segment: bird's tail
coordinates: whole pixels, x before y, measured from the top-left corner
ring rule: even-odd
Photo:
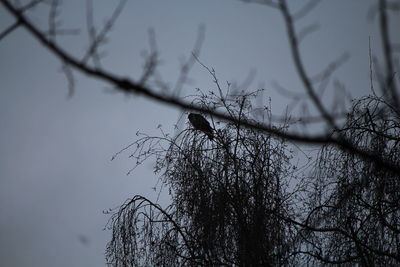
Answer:
[[[212,142],[212,139],[213,141],[214,136],[212,132],[206,132],[206,134]]]

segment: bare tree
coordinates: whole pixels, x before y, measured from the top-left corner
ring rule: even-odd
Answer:
[[[290,179],[293,178],[293,170],[289,162],[291,155],[284,140],[243,126],[239,123],[227,123],[216,129],[214,142],[202,132],[189,127],[174,139],[166,135],[159,137],[144,136],[124,150],[134,149],[132,156],[140,162],[151,154],[157,158],[156,172],[161,172],[161,178],[169,190],[172,200],[171,205],[164,209],[155,203],[140,196],[136,196],[123,205],[112,217],[110,226],[113,230],[113,237],[108,246],[107,255],[110,263],[115,266],[136,265],[190,265],[213,266],[217,265],[260,266],[277,266],[286,264],[289,260],[289,252],[296,243],[290,225],[274,214],[279,214],[284,217],[289,216],[292,198],[288,191]],[[223,109],[240,121],[251,120],[252,107],[250,99],[256,96],[256,93],[234,96],[203,95],[195,101],[198,105]],[[212,120],[215,128],[217,122]]]
[[[246,128],[239,124],[229,123],[215,131],[215,141],[211,141],[202,131],[189,128],[174,138],[164,135],[160,137],[145,136],[121,151],[134,150],[130,156],[135,158],[139,164],[150,156],[157,157],[156,171],[161,173],[161,178],[171,194],[172,202],[166,209],[141,196],[136,196],[120,207],[110,220],[110,227],[113,231],[113,238],[107,247],[109,263],[115,266],[152,264],[157,265],[190,265],[212,266],[216,265],[259,266],[297,266],[298,264],[360,266],[397,266],[400,261],[400,221],[400,190],[399,175],[371,161],[329,145],[322,148],[309,177],[304,169],[297,171],[291,160],[290,146],[282,139],[275,139],[272,135]],[[388,103],[376,96],[368,96],[355,101],[341,134],[356,142],[363,149],[378,153],[394,162],[399,162],[400,119]],[[248,121],[254,112],[249,100],[253,94],[233,97],[202,95],[199,102],[201,106],[211,106],[217,109],[224,108],[234,117],[240,117],[240,121]],[[271,122],[270,110],[264,110],[265,120]],[[214,129],[219,124],[213,120]]]
[[[372,161],[365,160],[356,155],[348,153],[331,146],[325,146],[320,153],[314,173],[313,187],[309,202],[309,211],[303,225],[306,231],[305,248],[299,253],[308,255],[315,262],[338,264],[349,266],[356,264],[363,266],[398,266],[400,262],[400,178],[399,174],[388,171]],[[356,101],[352,111],[347,120],[346,126],[341,129],[342,133],[362,147],[395,162],[400,162],[400,118],[390,104],[375,96],[369,96]]]

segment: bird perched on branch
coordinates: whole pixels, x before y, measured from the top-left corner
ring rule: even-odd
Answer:
[[[196,130],[199,130],[203,132],[208,136],[210,140],[213,140],[214,135],[213,134],[213,130],[210,125],[209,123],[202,115],[194,113],[190,113],[188,116],[188,118],[190,122]]]

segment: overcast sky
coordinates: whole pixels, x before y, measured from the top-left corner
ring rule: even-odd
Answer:
[[[157,135],[157,125],[162,124],[165,131],[173,133],[173,124],[179,119],[180,111],[143,98],[115,94],[107,85],[76,74],[77,85],[73,97],[69,99],[66,79],[60,71],[60,62],[56,59],[23,29],[19,29],[0,41],[0,266],[105,266],[104,252],[111,235],[110,231],[102,231],[110,216],[102,214],[103,210],[116,207],[134,195],[140,194],[155,200],[157,195],[151,190],[158,178],[153,174],[151,160],[127,177],[126,173],[134,164],[124,155],[110,162],[112,155],[133,141],[138,130]],[[139,77],[143,63],[142,51],[148,48],[147,29],[154,28],[163,63],[160,70],[165,81],[175,82],[179,71],[180,58],[189,56],[195,42],[199,26],[205,25],[205,38],[200,57],[203,62],[216,70],[221,81],[242,83],[253,69],[257,72],[249,90],[265,87],[267,96],[272,98],[273,113],[280,114],[289,101],[275,92],[271,85],[275,80],[296,93],[303,89],[295,75],[282,18],[279,12],[268,7],[231,0],[203,0],[199,1],[177,0],[155,0],[137,1],[129,0],[110,36],[110,42],[102,48],[107,54],[103,66],[110,71],[133,78]],[[354,97],[366,94],[369,88],[368,37],[372,38],[372,51],[379,55],[379,50],[376,22],[367,22],[367,14],[373,0],[336,0],[322,2],[309,16],[299,21],[301,27],[318,22],[320,29],[304,41],[301,47],[308,72],[316,73],[346,51],[351,55],[350,60],[333,76],[343,81]],[[62,46],[77,55],[82,55],[88,43],[85,25],[85,1],[64,1],[61,11],[64,27],[83,29],[79,35],[59,39]],[[213,88],[210,77],[202,67],[195,65],[190,76],[193,82],[185,87],[182,95],[192,94],[197,86],[207,92]],[[94,4],[95,19],[99,26],[112,12],[118,1],[96,0]],[[29,16],[38,25],[47,26],[47,11],[39,8]],[[14,21],[0,4],[0,30],[4,29]],[[293,11],[301,1],[289,1]]]

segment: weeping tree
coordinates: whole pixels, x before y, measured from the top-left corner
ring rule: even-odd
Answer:
[[[240,122],[244,121],[255,123],[255,115],[251,102],[258,92],[247,94],[222,94],[221,90],[218,95],[214,94],[208,95],[201,94],[193,101],[205,108],[224,110],[239,122],[222,123],[209,117],[214,132],[212,140],[203,132],[189,126],[173,138],[166,134],[156,137],[145,135],[122,151],[132,150],[130,156],[136,159],[138,165],[150,156],[156,159],[155,171],[160,174],[160,179],[169,191],[171,203],[168,207],[164,207],[142,196],[136,196],[126,202],[112,215],[109,226],[112,230],[112,240],[108,243],[106,255],[108,262],[114,266],[141,266],[150,265],[173,266],[192,266],[236,265],[243,266],[274,266],[287,264],[289,260],[289,253],[296,244],[292,227],[288,222],[282,219],[291,213],[291,197],[288,190],[293,168],[290,164],[291,154],[286,143],[281,139],[276,138],[267,133],[243,127]],[[265,123],[270,122],[270,108],[265,108],[261,113],[259,109],[257,117]],[[286,126],[281,126],[280,130],[284,130]]]
[[[308,260],[321,263],[340,264],[344,266],[396,266],[400,266],[400,174],[387,169],[375,162],[330,146],[326,146],[321,149],[314,175],[314,188],[310,197],[307,224],[304,228],[307,232],[305,255],[309,255]],[[398,111],[384,98],[375,94],[355,101],[352,110],[349,114],[345,125],[338,133],[355,142],[362,149],[371,153],[378,154],[387,161],[400,164],[400,117]]]

